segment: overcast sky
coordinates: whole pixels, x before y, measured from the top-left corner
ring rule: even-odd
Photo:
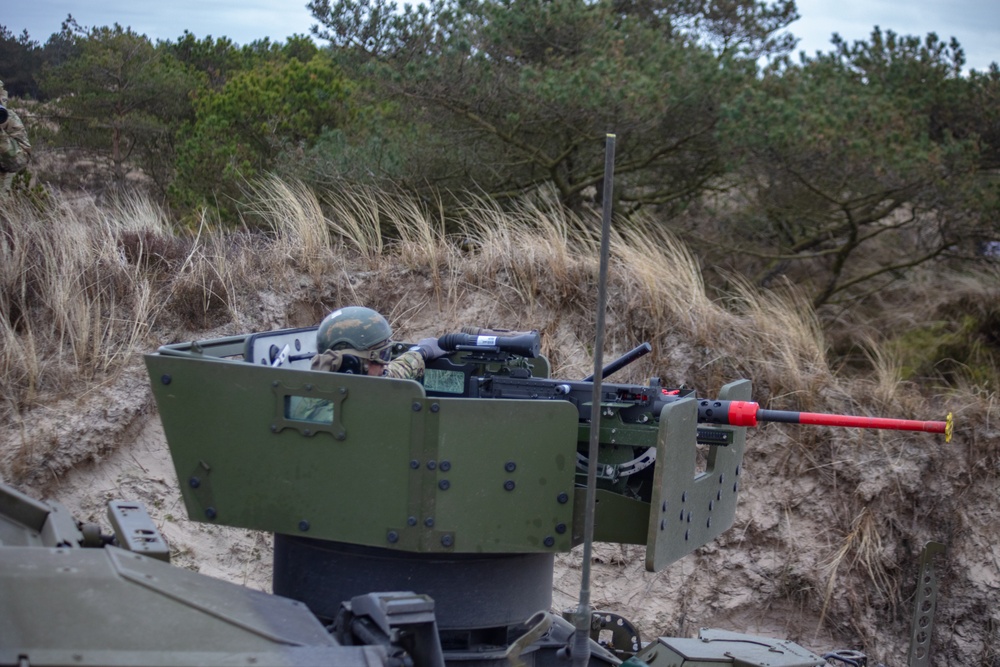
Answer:
[[[0,22],[17,35],[26,28],[33,39],[44,43],[70,13],[84,27],[112,25],[117,22],[153,39],[175,40],[186,29],[198,37],[225,36],[242,45],[264,36],[281,42],[293,34],[307,34],[315,21],[306,8],[306,0],[171,0],[164,2],[145,0],[18,0],[11,0],[0,15]],[[993,62],[1000,62],[1000,0],[796,0],[802,18],[790,26],[790,31],[801,40],[797,48],[811,56],[817,51],[830,51],[830,36],[836,32],[850,42],[867,39],[875,25],[900,34],[924,36],[932,31],[945,40],[956,37],[966,52],[967,68],[985,69]]]

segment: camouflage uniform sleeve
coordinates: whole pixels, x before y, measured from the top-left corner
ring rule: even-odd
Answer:
[[[29,162],[31,151],[31,147],[25,127],[17,114],[8,109],[8,120],[0,128],[3,132],[0,136],[0,170],[9,173],[15,173],[25,168]]]
[[[413,350],[407,352],[392,360],[387,366],[383,376],[392,378],[421,380],[424,374],[425,364],[423,356],[419,351]]]

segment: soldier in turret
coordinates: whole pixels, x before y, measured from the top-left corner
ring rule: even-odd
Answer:
[[[329,314],[321,323],[317,331],[317,354],[312,361],[312,370],[339,371],[352,370],[366,375],[419,380],[423,377],[426,361],[434,360],[445,354],[434,338],[424,338],[396,359],[392,359],[392,329],[384,317],[372,309],[352,306],[339,309]]]
[[[445,354],[434,338],[425,338],[396,358],[392,359],[392,329],[383,316],[372,309],[352,306],[339,309],[329,314],[320,324],[317,331],[317,354],[311,361],[311,370],[362,374],[372,376],[422,381],[426,362],[436,359]],[[325,399],[295,397],[290,412],[293,418],[325,423],[333,420],[333,404]]]

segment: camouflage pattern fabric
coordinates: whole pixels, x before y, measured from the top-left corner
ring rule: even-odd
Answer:
[[[329,350],[313,357],[311,361],[311,370],[317,371],[336,372],[340,369],[343,359],[343,354],[338,351]]]
[[[388,352],[387,347],[392,334],[391,328],[385,318],[377,312],[365,307],[349,306],[337,310],[329,314],[320,324],[317,331],[317,351],[333,350],[355,350],[354,354],[360,358],[375,360],[380,359],[380,352],[385,354],[384,360],[388,361]]]
[[[424,375],[425,363],[423,355],[418,350],[410,350],[391,361],[387,366],[382,376],[392,378],[422,380]]]
[[[7,192],[12,179],[12,175],[24,169],[28,164],[31,154],[31,147],[26,129],[18,115],[7,107],[8,117],[4,123],[0,125],[0,173],[3,173],[3,182],[1,192]],[[0,103],[6,108],[7,102],[7,93],[0,80]]]
[[[16,113],[8,109],[8,120],[0,128],[3,134],[0,138],[0,171],[7,173],[15,173],[25,168],[30,160],[31,148],[26,130],[22,122]]]
[[[424,374],[425,364],[423,355],[418,350],[409,350],[391,361],[384,369],[383,376],[392,378],[421,380]],[[312,358],[311,363],[311,370],[318,371],[335,372],[339,371],[343,363],[343,352],[329,350]]]
[[[288,412],[289,417],[295,419],[299,420],[331,424],[333,420],[333,402],[323,399],[294,396],[289,398],[291,402]]]
[[[317,398],[292,397],[289,409],[289,417],[300,420],[327,423],[333,423],[333,404],[329,401]],[[404,353],[389,363],[383,373],[383,377],[399,379],[411,379],[419,381],[423,379],[425,364],[423,356],[418,350],[411,350]],[[342,353],[333,351],[328,351],[314,356],[311,362],[311,370],[336,372],[341,367]]]

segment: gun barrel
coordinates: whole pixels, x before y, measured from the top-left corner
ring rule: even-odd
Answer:
[[[815,425],[865,428],[870,429],[899,430],[916,431],[934,433],[942,433],[946,435],[946,442],[950,441],[953,430],[953,419],[951,414],[943,421],[928,421],[888,418],[802,412],[794,412],[759,409],[756,416],[759,421],[769,421]]]
[[[915,431],[946,434],[945,442],[950,442],[954,427],[952,413],[948,414],[945,421],[928,421],[803,412],[784,411],[763,409],[756,403],[745,401],[712,401],[704,400],[699,402],[699,415],[702,420],[739,426],[757,426],[759,422],[775,422],[827,426],[850,427],[871,429]]]
[[[651,343],[645,342],[616,359],[602,368],[601,375],[602,379],[606,378],[620,369],[652,351]],[[594,380],[594,375],[592,374],[583,379],[584,382],[590,382]]]

